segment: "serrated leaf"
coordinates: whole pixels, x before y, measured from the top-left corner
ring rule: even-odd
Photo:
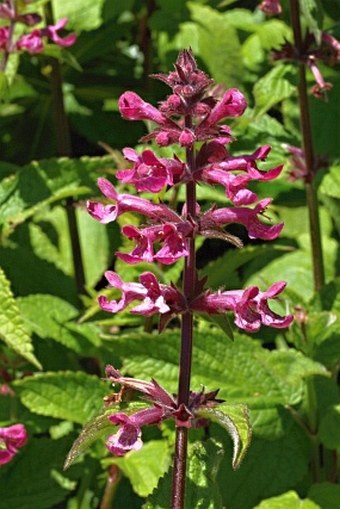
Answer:
[[[90,323],[80,324],[76,321],[79,313],[77,309],[69,303],[59,298],[52,295],[33,294],[26,297],[22,297],[18,299],[19,308],[26,323],[28,328],[41,338],[48,339],[52,339],[79,353],[88,354],[94,346],[100,346],[99,331],[95,325]]]
[[[248,405],[251,411],[252,422],[258,434],[280,435],[283,431],[277,413],[277,405],[295,405],[302,399],[304,392],[304,378],[316,374],[328,376],[327,370],[320,364],[310,359],[294,349],[274,352],[263,348],[251,338],[235,334],[235,341],[230,343],[220,331],[204,326],[194,332],[193,366],[191,388],[196,391],[202,384],[209,390],[220,388],[220,396],[230,403],[243,403]],[[178,355],[180,335],[180,330],[166,331],[160,335],[151,335],[140,332],[131,333],[125,336],[110,336],[115,353],[123,359],[123,370],[136,377],[147,380],[153,377],[170,392],[176,392],[178,380]]]
[[[279,496],[270,498],[263,501],[253,509],[321,509],[319,505],[316,504],[312,501],[307,499],[301,500],[298,495],[295,491],[290,491]]]
[[[108,417],[117,411],[112,407],[108,408],[105,408],[102,412],[86,423],[78,437],[73,444],[68,454],[64,464],[64,468],[65,470],[71,466],[77,458],[87,450],[91,446],[93,442],[102,437],[110,435],[115,427],[109,420]],[[134,402],[130,404],[128,408],[124,408],[124,413],[128,414],[146,407],[149,405]]]
[[[206,418],[222,426],[229,434],[233,442],[233,452],[232,465],[234,469],[238,469],[242,461],[250,444],[251,436],[251,425],[250,425],[248,409],[245,405],[231,405],[224,403],[215,408],[206,408],[199,411],[198,416]]]
[[[216,483],[216,479],[220,464],[223,457],[223,449],[220,443],[212,438],[205,442],[196,442],[189,444],[187,464],[187,479],[184,509],[222,509],[222,503],[218,484]],[[172,468],[166,475],[166,476],[160,480],[158,487],[143,506],[143,509],[168,509],[171,498],[172,474]]]
[[[154,440],[144,444],[141,450],[136,452],[132,451],[125,456],[120,458],[110,458],[109,463],[117,465],[119,468],[130,481],[135,492],[141,497],[146,497],[150,495],[156,487],[161,476],[163,476],[169,468],[171,460],[171,456],[167,442],[163,440]]]
[[[15,352],[40,369],[42,368],[40,362],[38,361],[33,353],[33,348],[30,336],[26,328],[18,307],[10,288],[10,284],[3,271],[0,267],[0,298],[1,302],[0,313],[0,339],[6,343],[8,347],[15,351]]]
[[[73,196],[82,196],[92,190],[96,193],[96,180],[105,170],[112,167],[112,157],[83,157],[79,159],[71,159],[65,158],[34,161],[28,165],[22,167],[16,175],[12,175],[0,182],[0,223],[10,228],[24,221],[46,205]]]
[[[334,163],[329,169],[323,178],[319,188],[320,192],[334,198],[340,198],[340,163]]]
[[[270,108],[291,96],[296,91],[296,87],[292,84],[286,78],[286,76],[295,71],[291,65],[281,64],[271,69],[266,75],[258,80],[255,85],[253,90],[255,101],[255,108],[254,112],[256,116],[260,116],[267,112]]]
[[[103,405],[103,398],[107,392],[107,386],[97,377],[88,375],[82,372],[76,372],[64,371],[62,372],[51,372],[25,378],[14,382],[13,385],[22,403],[34,413],[83,424],[99,411]]]

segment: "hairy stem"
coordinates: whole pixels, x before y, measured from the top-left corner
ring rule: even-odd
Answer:
[[[178,404],[188,405],[190,391],[190,384],[192,357],[193,333],[193,315],[190,311],[182,316],[181,331],[181,344],[178,395]],[[185,497],[186,466],[187,454],[188,430],[182,427],[177,427],[176,432],[176,440],[174,460],[172,496],[172,509],[183,509]],[[185,261],[183,281],[183,290],[184,294],[188,300],[193,299],[195,292],[196,270],[195,240],[194,237],[189,240],[189,253]],[[194,182],[189,182],[186,186],[186,206],[188,216],[194,217],[196,213],[196,190]],[[193,172],[194,168],[194,152],[192,148],[188,148],[186,152],[188,169]],[[190,126],[190,118],[186,120],[186,125]]]
[[[62,85],[63,84],[59,61],[51,57],[50,61],[51,69],[50,78],[52,97],[53,114],[56,136],[57,151],[59,156],[71,157],[71,146],[70,131],[64,105],[64,101]],[[85,294],[85,277],[84,268],[81,250],[79,230],[77,222],[75,204],[73,199],[69,198],[66,202],[66,210],[72,250],[74,272],[78,294]],[[48,2],[45,7],[45,15],[47,23],[53,24],[54,20],[51,2]]]
[[[112,502],[121,478],[121,472],[118,466],[112,465],[109,469],[107,482],[104,491],[103,497],[100,503],[100,509],[112,509]]]
[[[301,60],[299,71],[299,81],[298,88],[300,115],[300,122],[302,134],[302,140],[306,166],[308,173],[306,179],[306,193],[309,218],[311,242],[313,267],[314,285],[315,290],[318,291],[324,286],[325,278],[322,246],[318,205],[317,197],[313,181],[315,168],[315,159],[308,101],[305,64]],[[294,36],[294,43],[299,56],[302,57],[304,52],[300,18],[299,0],[290,0],[290,10],[291,20]]]

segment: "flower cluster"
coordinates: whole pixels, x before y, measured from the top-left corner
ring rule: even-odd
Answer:
[[[20,424],[16,424],[8,427],[0,427],[0,465],[5,464],[11,461],[11,460],[18,451],[18,449],[24,446],[27,440],[27,433],[24,425]]]
[[[130,451],[137,451],[142,447],[143,443],[141,439],[141,428],[146,425],[154,424],[158,424],[167,419],[174,418],[177,426],[192,428],[206,425],[206,420],[199,417],[199,410],[203,408],[212,408],[224,400],[215,399],[218,391],[214,391],[205,393],[203,389],[199,392],[190,392],[188,405],[178,404],[177,398],[170,394],[153,379],[149,382],[122,376],[119,371],[109,365],[106,369],[107,378],[114,384],[120,384],[124,390],[126,388],[140,392],[145,400],[153,404],[151,407],[139,411],[133,414],[129,415],[123,412],[118,412],[110,416],[109,419],[112,423],[119,426],[117,433],[108,437],[106,444],[110,452],[116,456],[121,456]]]
[[[143,139],[155,139],[160,146],[177,143],[187,148],[193,147],[195,142],[201,142],[192,166],[176,157],[171,159],[159,158],[150,150],[145,150],[140,154],[129,148],[123,150],[124,157],[134,165],[131,169],[118,170],[117,177],[121,182],[134,185],[138,192],[146,191],[157,193],[163,188],[191,182],[222,186],[232,206],[219,208],[214,206],[203,212],[196,203],[196,215],[188,214],[185,207],[180,214],[165,205],[137,196],[120,193],[107,179],[99,178],[98,185],[107,202],[88,201],[87,208],[92,217],[105,224],[115,220],[125,212],[135,212],[143,216],[147,224],[142,227],[126,224],[122,229],[123,234],[136,244],[130,253],[117,253],[117,257],[129,264],[141,262],[157,262],[169,265],[188,255],[189,241],[198,235],[229,240],[233,238],[224,229],[233,222],[243,225],[251,239],[274,240],[280,233],[284,224],[271,225],[260,220],[272,200],[266,198],[259,201],[257,195],[247,187],[252,180],[267,181],[275,179],[281,173],[282,165],[265,172],[258,168],[258,162],[265,160],[271,150],[270,146],[264,145],[250,155],[232,156],[226,147],[232,140],[229,126],[219,123],[226,117],[237,117],[243,114],[247,101],[238,89],[226,90],[218,100],[207,91],[212,81],[199,69],[190,51],[182,51],[179,56],[173,73],[153,75],[172,87],[172,94],[156,108],[132,92],[126,92],[118,99],[122,117],[132,120],[151,120],[158,126]],[[141,302],[131,309],[132,313],[148,316],[159,313],[161,330],[171,317],[191,311],[214,313],[224,313],[231,310],[235,315],[235,323],[244,330],[257,331],[262,323],[274,327],[287,327],[293,318],[276,316],[268,307],[267,300],[278,296],[284,287],[284,283],[279,283],[263,293],[256,287],[230,292],[207,293],[197,281],[197,294],[191,299],[175,286],[161,284],[151,272],[141,274],[139,283],[125,283],[115,272],[107,272],[106,277],[110,285],[122,293],[120,301],[109,300],[104,296],[99,297],[99,303],[103,310],[115,313],[124,309],[136,300]],[[242,243],[237,239],[231,241],[238,245]],[[183,121],[190,117],[190,124]]]
[[[16,2],[5,0],[0,6],[0,18],[5,19],[9,24],[0,27],[0,49],[8,54],[20,51],[26,51],[32,55],[40,53],[44,50],[44,38],[62,47],[68,47],[74,44],[76,36],[73,32],[65,37],[62,37],[57,33],[64,28],[68,22],[67,18],[63,18],[54,25],[49,25],[42,28],[37,28],[36,25],[40,25],[42,20],[38,13],[29,13],[21,14],[17,9]],[[13,38],[14,27],[17,22],[23,24],[27,27],[35,27],[28,32],[20,36],[15,41]]]

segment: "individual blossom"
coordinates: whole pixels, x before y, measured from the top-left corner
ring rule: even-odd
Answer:
[[[264,0],[259,4],[259,9],[261,10],[266,14],[270,16],[278,15],[282,12],[282,8],[279,0]]]
[[[106,198],[116,203],[114,205],[110,204],[106,205],[102,203],[89,200],[87,203],[87,209],[91,216],[100,222],[104,224],[114,221],[122,214],[129,212],[136,212],[150,218],[155,220],[174,221],[180,221],[180,217],[176,213],[166,206],[162,204],[157,204],[153,203],[148,200],[129,194],[122,194],[118,193],[112,184],[107,179],[99,178],[98,181],[98,187]]]
[[[20,448],[24,446],[27,440],[27,433],[25,428],[23,424],[17,424],[7,427],[0,427],[0,465],[6,464],[11,461]]]
[[[268,305],[268,299],[276,299],[286,286],[286,282],[278,282],[273,285],[265,292],[261,292],[257,287],[253,286],[243,290],[221,291],[215,293],[207,292],[199,297],[191,303],[191,309],[210,314],[223,313],[231,310],[235,316],[235,324],[240,328],[248,332],[257,332],[263,324],[264,325],[275,328],[285,328],[289,326],[294,318],[291,315],[281,316],[273,312]]]
[[[55,25],[50,25],[46,27],[41,30],[41,35],[47,37],[49,40],[62,47],[69,47],[75,43],[77,37],[75,33],[71,33],[64,37],[62,37],[57,33],[64,28],[68,22],[68,18],[64,17],[58,21]]]
[[[140,229],[132,225],[127,225],[122,228],[122,233],[130,239],[136,241],[136,248],[130,253],[115,253],[118,257],[127,263],[132,264],[137,263],[142,261],[150,263],[156,261],[168,265],[175,263],[180,258],[188,254],[186,237],[192,233],[193,229],[193,225],[188,221],[183,221],[177,224],[173,223],[167,223],[148,227]],[[154,243],[160,243],[162,246],[155,254],[154,249]]]
[[[184,171],[184,164],[177,159],[158,159],[151,150],[146,150],[140,155],[134,150],[126,147],[123,151],[125,158],[134,163],[134,167],[131,169],[119,170],[116,174],[117,178],[124,183],[130,183],[134,185],[137,191],[146,191],[154,193],[158,193],[163,188],[167,185],[173,185],[174,178],[178,178]]]
[[[213,208],[206,212],[200,219],[200,232],[217,229],[228,224],[235,223],[244,225],[248,232],[249,238],[254,239],[273,240],[278,237],[284,225],[282,223],[270,226],[262,222],[258,219],[258,215],[262,215],[272,200],[268,198],[260,201],[254,208],[238,207],[221,208],[219,209]]]
[[[106,366],[106,373],[107,377],[114,385],[119,384],[124,388],[132,389],[142,394],[143,398],[154,406],[140,410],[130,415],[123,412],[117,412],[107,418],[114,424],[119,426],[118,431],[113,435],[109,436],[106,442],[106,446],[111,453],[116,456],[122,456],[131,451],[137,451],[142,447],[141,428],[146,425],[158,424],[167,419],[171,418],[175,420],[177,426],[187,427],[188,428],[202,425],[206,425],[206,421],[199,418],[199,411],[204,408],[211,408],[224,401],[216,399],[217,391],[205,393],[203,389],[199,392],[190,391],[190,393],[188,405],[178,404],[177,397],[170,394],[160,385],[154,379],[149,382],[122,376],[119,371],[111,366]]]
[[[124,309],[132,302],[138,300],[142,302],[131,309],[130,312],[137,315],[151,316],[158,313],[167,315],[169,318],[174,314],[184,311],[186,308],[186,302],[180,291],[174,286],[160,284],[154,274],[150,272],[144,272],[139,277],[139,283],[124,283],[116,273],[107,270],[105,276],[111,287],[115,288],[121,291],[122,295],[120,301],[113,300],[109,301],[106,296],[100,296],[98,300],[100,306],[103,310],[115,313]]]

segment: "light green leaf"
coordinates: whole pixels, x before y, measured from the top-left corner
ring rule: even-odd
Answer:
[[[307,499],[303,500],[300,499],[296,492],[291,491],[279,496],[270,498],[263,501],[253,509],[321,509],[319,505],[316,504],[312,501]]]
[[[19,308],[26,323],[28,329],[35,333],[40,337],[46,339],[52,339],[77,352],[85,355],[89,355],[94,346],[98,346],[102,343],[99,338],[99,329],[93,324],[88,323],[84,324],[79,324],[76,320],[79,314],[78,310],[74,306],[56,296],[48,295],[34,294],[26,297],[22,297],[18,299]]]
[[[241,46],[236,30],[225,16],[209,6],[201,5],[190,1],[188,5],[193,23],[189,22],[182,24],[180,32],[176,38],[176,46],[180,48],[192,46],[194,52],[197,56],[201,57],[214,79],[219,83],[223,83],[229,87],[239,85],[242,80],[242,75],[243,67],[241,55]]]
[[[93,417],[103,407],[103,398],[107,392],[107,386],[97,377],[88,375],[82,372],[72,372],[65,371],[61,372],[53,372],[36,375],[14,382],[15,389],[17,392],[22,403],[34,413],[83,424]]]
[[[144,444],[141,450],[136,452],[131,450],[126,456],[119,458],[110,458],[109,463],[117,465],[120,469],[129,479],[135,492],[141,497],[146,497],[150,495],[157,486],[159,480],[166,472],[169,468],[171,460],[171,456],[167,442],[163,440],[154,440]]]
[[[245,405],[232,405],[224,403],[215,408],[206,408],[199,411],[197,416],[207,418],[223,427],[229,434],[233,442],[233,452],[232,465],[234,469],[238,469],[242,461],[250,444],[251,436],[251,428],[249,420],[248,410]]]
[[[91,0],[53,0],[52,2],[55,19],[59,19],[66,16],[68,18],[69,22],[66,27],[68,29],[74,29],[78,31],[85,30],[93,30],[99,27],[102,21],[101,13],[103,8],[104,0],[99,0],[95,2]]]
[[[223,449],[220,443],[214,440],[210,439],[205,442],[196,442],[189,445],[187,464],[187,476],[186,491],[184,509],[222,509],[222,503],[218,485],[216,479],[220,464],[223,457]],[[151,496],[143,506],[143,509],[168,509],[171,498],[172,468],[165,477],[161,479],[157,488]]]
[[[291,96],[296,91],[296,87],[288,81],[287,76],[295,71],[291,65],[281,64],[271,69],[266,75],[258,80],[255,85],[253,90],[255,101],[255,108],[254,112],[256,116],[260,116],[267,112],[270,108]]]
[[[5,342],[7,346],[41,370],[41,365],[33,353],[33,348],[30,336],[26,328],[18,307],[10,288],[10,284],[3,271],[0,267],[0,298],[1,302],[0,313],[0,339]]]
[[[334,198],[340,198],[340,163],[338,162],[332,165],[329,170],[324,176],[321,183],[319,188],[320,192]]]

